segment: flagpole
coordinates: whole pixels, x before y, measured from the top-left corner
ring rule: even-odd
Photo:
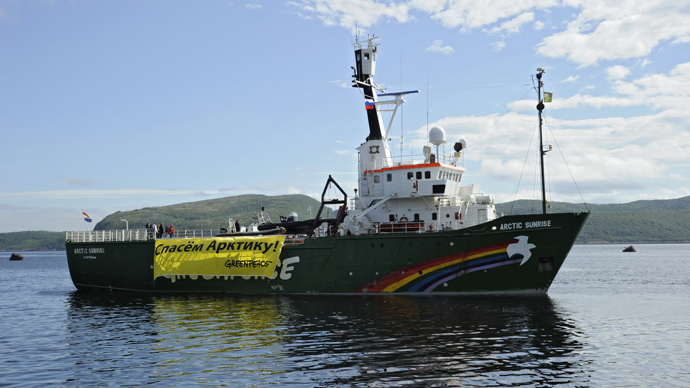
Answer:
[[[82,218],[84,222],[85,226],[85,230],[88,232],[89,231],[88,228],[86,221],[86,219],[84,215],[85,214],[83,210],[84,209],[81,209],[82,213]]]

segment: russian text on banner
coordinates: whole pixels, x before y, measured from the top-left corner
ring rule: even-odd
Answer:
[[[192,239],[181,239],[157,240],[155,246],[154,271],[154,279],[160,276],[171,275],[228,276],[272,276],[277,263],[286,236],[243,236],[241,237],[223,237]]]

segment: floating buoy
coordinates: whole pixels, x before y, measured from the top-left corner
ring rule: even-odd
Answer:
[[[623,252],[636,252],[636,250],[632,245],[630,246],[629,246],[624,249],[623,248]]]

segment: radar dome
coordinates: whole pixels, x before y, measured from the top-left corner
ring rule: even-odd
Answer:
[[[434,127],[430,129],[429,134],[429,141],[430,143],[438,146],[439,145],[446,143],[446,136],[445,131],[443,128],[439,127]]]

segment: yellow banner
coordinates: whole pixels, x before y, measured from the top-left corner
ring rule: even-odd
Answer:
[[[167,239],[157,240],[155,245],[154,278],[166,275],[189,275],[212,276],[220,275],[233,276],[272,276],[277,263],[286,236],[243,236],[241,237],[223,237],[192,239]]]

